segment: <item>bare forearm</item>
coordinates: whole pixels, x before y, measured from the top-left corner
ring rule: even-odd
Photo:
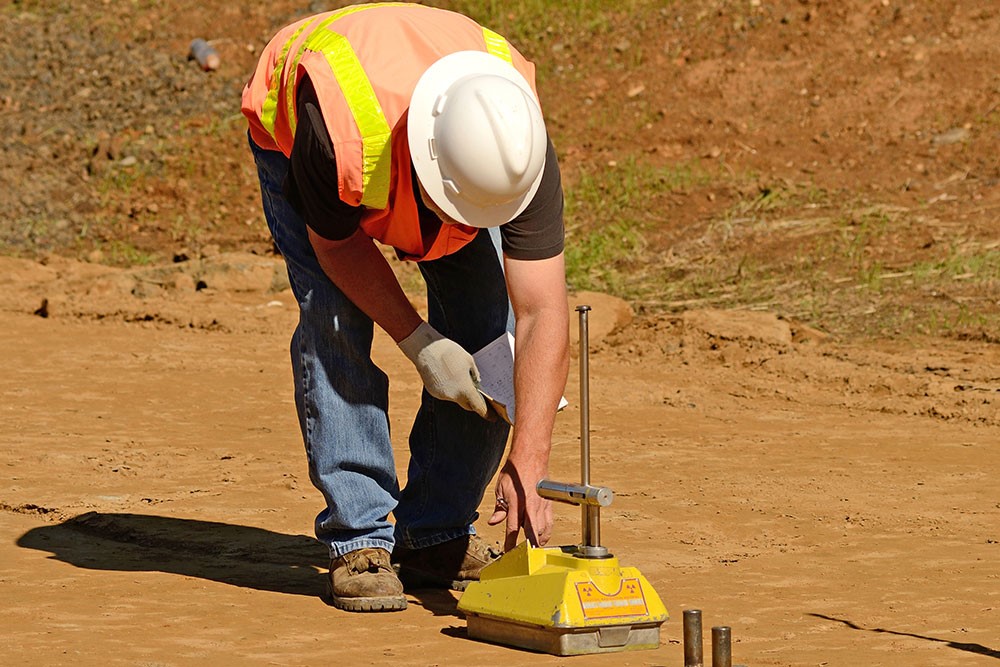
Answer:
[[[564,301],[562,307],[542,311],[518,320],[516,338],[515,393],[517,397],[517,417],[510,457],[515,460],[531,461],[542,470],[547,470],[551,439],[558,403],[564,392],[568,370],[568,332],[567,309]]]
[[[516,462],[524,462],[544,474],[547,468],[552,431],[559,400],[564,393],[568,369],[568,310],[563,259],[561,255],[547,260],[528,262],[508,260],[507,273],[516,319],[515,388],[517,414],[510,458]]]
[[[505,259],[505,274],[517,324],[514,379],[517,410],[511,451],[498,477],[496,496],[507,504],[499,504],[488,522],[492,525],[506,521],[504,550],[514,548],[520,530],[532,544],[542,546],[549,540],[552,528],[551,502],[537,495],[536,484],[547,475],[552,433],[558,402],[564,391],[568,369],[568,308],[566,295],[564,261],[561,255],[544,260],[528,261]]]
[[[328,241],[309,230],[310,239],[321,267],[326,274],[351,301],[398,342],[414,331],[421,319],[407,298],[387,261],[373,241],[361,230],[343,241]]]

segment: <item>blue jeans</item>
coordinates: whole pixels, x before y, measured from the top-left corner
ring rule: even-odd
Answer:
[[[410,460],[406,485],[401,491],[395,472],[388,417],[388,377],[371,359],[374,322],[353,304],[322,271],[307,236],[306,224],[284,197],[282,189],[289,160],[279,152],[262,150],[250,141],[261,185],[263,212],[275,243],[285,260],[292,290],[301,312],[290,346],[296,408],[306,450],[311,481],[325,497],[326,507],[316,516],[316,536],[329,547],[332,559],[364,547],[380,547],[391,551],[395,543],[411,548],[423,548],[474,533],[478,505],[502,458],[510,427],[502,421],[489,422],[451,402],[434,399],[425,390],[409,436]],[[480,349],[513,325],[495,234],[482,233],[459,251],[443,258],[417,264],[426,284],[430,325],[471,352]]]

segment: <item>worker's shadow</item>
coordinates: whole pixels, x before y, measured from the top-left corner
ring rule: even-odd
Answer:
[[[259,528],[222,523],[139,514],[89,512],[57,524],[33,528],[18,539],[18,546],[53,553],[52,558],[83,568],[98,570],[133,571],[158,571],[206,579],[241,587],[296,595],[326,597],[325,571],[329,563],[326,547],[311,537],[278,533]]]
[[[205,579],[245,588],[320,598],[330,604],[327,582],[328,550],[323,544],[309,536],[284,534],[249,526],[142,514],[89,512],[56,524],[33,528],[18,539],[18,546],[52,553],[52,558],[86,569],[141,572],[157,571]],[[415,603],[437,616],[458,615],[456,599],[448,592],[439,590],[410,591]]]
[[[411,598],[410,603],[423,608],[436,616],[453,616],[459,618],[465,618],[457,607],[457,601],[450,591],[439,589],[423,589],[411,590],[407,589],[407,593]]]
[[[883,633],[898,636],[911,637],[928,641],[942,643],[954,649],[1000,660],[1000,650],[990,648],[977,643],[958,642],[950,640],[912,633],[892,630],[883,628],[866,628],[848,620],[817,613],[811,613],[810,616],[840,623],[852,629],[876,633]]]

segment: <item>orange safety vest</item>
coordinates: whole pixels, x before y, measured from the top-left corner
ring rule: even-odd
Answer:
[[[242,111],[249,121],[251,138],[261,148],[291,154],[296,126],[296,92],[304,73],[313,83],[337,161],[339,198],[350,205],[365,207],[360,227],[371,237],[396,249],[405,259],[432,260],[457,251],[476,236],[476,227],[441,223],[440,229],[421,230],[406,134],[406,114],[412,92],[424,71],[441,57],[462,50],[487,51],[512,63],[535,89],[534,66],[497,34],[458,13],[409,3],[384,3],[352,6],[303,19],[279,31],[264,50],[255,71],[242,93]]]

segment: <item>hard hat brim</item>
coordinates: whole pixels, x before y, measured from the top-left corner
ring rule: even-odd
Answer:
[[[481,207],[456,196],[446,186],[439,166],[431,151],[435,121],[434,108],[440,96],[456,82],[471,75],[497,75],[518,85],[537,103],[537,98],[529,83],[510,63],[489,53],[477,51],[461,51],[444,56],[428,68],[421,76],[412,94],[407,115],[408,143],[412,162],[421,185],[437,206],[449,216],[467,225],[480,228],[495,227],[510,221],[525,209],[538,190],[544,171],[544,164],[528,190],[522,195],[508,202],[492,206]]]

